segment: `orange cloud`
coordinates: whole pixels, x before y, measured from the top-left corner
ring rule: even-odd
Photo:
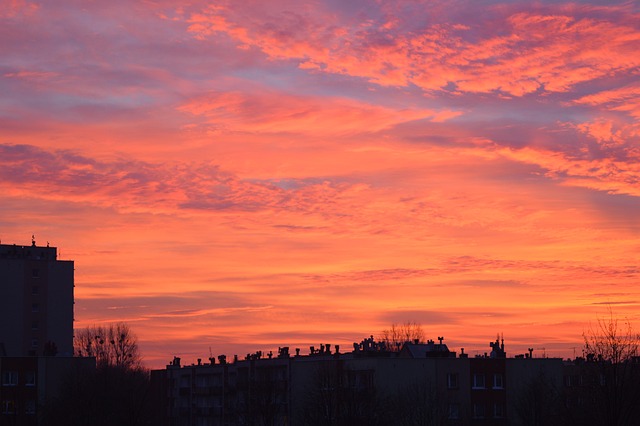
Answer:
[[[213,92],[196,98],[179,107],[180,111],[187,112],[197,116],[204,116],[209,124],[219,131],[234,132],[285,133],[308,133],[316,135],[335,134],[348,134],[366,132],[378,132],[408,121],[426,119],[438,122],[443,122],[461,115],[460,111],[446,110],[434,110],[414,108],[391,108],[354,101],[346,98],[316,98],[270,93]]]
[[[577,125],[578,130],[596,139],[602,146],[606,147],[617,146],[623,144],[624,140],[622,136],[622,132],[614,130],[614,124],[612,121],[604,119],[599,119],[592,122]]]
[[[625,160],[617,160],[610,158],[591,160],[570,157],[564,153],[530,148],[516,149],[500,149],[499,153],[508,158],[538,165],[547,171],[547,176],[557,179],[568,185],[574,185],[608,192],[614,194],[626,194],[640,197],[640,188],[638,184],[640,180],[640,157],[635,153]]]
[[[554,13],[518,12],[498,19],[493,25],[508,35],[487,35],[475,40],[469,35],[474,26],[434,24],[418,31],[403,31],[402,26],[381,24],[371,21],[363,21],[349,27],[343,26],[333,15],[322,15],[322,22],[308,15],[288,13],[261,25],[237,21],[228,9],[216,7],[191,16],[189,31],[200,40],[218,33],[225,33],[244,47],[255,47],[274,60],[297,60],[303,69],[361,77],[382,86],[404,86],[415,84],[427,91],[442,90],[453,83],[459,91],[477,93],[500,91],[513,96],[521,96],[541,90],[549,92],[566,92],[579,84],[616,73],[621,74],[633,71],[640,63],[634,56],[640,37],[636,29],[628,25],[572,15],[579,9],[560,8]]]
[[[637,105],[634,101],[637,100],[640,95],[640,84],[631,84],[616,89],[597,92],[593,94],[584,96],[574,101],[577,104],[584,104],[602,106],[607,106],[622,107],[622,104],[630,105],[632,107],[631,111],[636,111]]]

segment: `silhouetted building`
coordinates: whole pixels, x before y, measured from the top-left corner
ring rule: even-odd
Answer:
[[[70,371],[83,367],[95,369],[95,358],[73,358],[74,262],[57,260],[57,248],[37,246],[34,240],[30,246],[0,244],[0,425],[39,425],[41,410],[46,402],[56,397],[63,381]]]
[[[51,357],[0,357],[0,425],[7,425],[34,426],[40,424],[42,409],[47,403],[56,398],[64,382],[72,371],[79,371],[90,372],[95,370],[95,358]]]
[[[507,358],[503,342],[491,342],[491,354],[470,357],[462,350],[459,356],[442,342],[407,342],[399,352],[388,351],[371,337],[355,344],[352,352],[343,353],[327,344],[309,348],[309,355],[301,355],[298,348],[293,356],[287,347],[281,348],[276,356],[259,352],[228,362],[224,356],[182,366],[180,358],[175,358],[165,369],[152,372],[152,377],[160,390],[158,405],[164,407],[165,419],[163,424],[172,426],[203,425],[312,425],[345,424],[392,425],[398,424],[489,425],[526,424],[520,419],[528,414],[523,403],[536,380],[543,376],[549,385],[556,388],[562,386],[563,360],[556,358],[534,358],[530,356]]]
[[[0,356],[49,356],[54,355],[69,356],[73,355],[73,324],[74,262],[57,260],[57,248],[36,246],[34,240],[31,246],[24,246],[0,244]]]

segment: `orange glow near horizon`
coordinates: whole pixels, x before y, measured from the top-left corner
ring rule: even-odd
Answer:
[[[510,356],[532,347],[548,356],[580,356],[584,330],[610,311],[639,328],[640,178],[640,9],[634,1],[540,2],[535,5],[438,1],[352,2],[194,2],[178,7],[175,2],[0,1],[3,41],[0,45],[0,241],[28,245],[31,235],[58,248],[61,259],[76,261],[76,327],[125,320],[137,334],[147,366],[161,368],[176,355],[190,362],[198,358],[291,348],[331,343],[344,348],[395,323],[418,322],[431,340],[442,335],[452,350],[483,354],[497,333],[502,333]]]

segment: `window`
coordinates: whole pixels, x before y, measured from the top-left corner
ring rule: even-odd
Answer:
[[[37,303],[32,303],[32,312],[39,312],[39,304]]]
[[[25,413],[28,415],[32,415],[36,414],[36,402],[33,400],[27,400],[25,404]]]
[[[459,414],[460,408],[459,404],[451,403],[453,404],[449,404],[449,419],[459,419],[460,415]]]
[[[493,377],[493,388],[502,389],[504,386],[503,382],[503,378],[502,374],[498,373],[495,373]]]
[[[501,404],[498,403],[494,404],[494,417],[497,418],[503,418],[504,416],[504,406]]]
[[[211,386],[212,380],[212,376],[210,375],[200,375],[196,376],[196,387],[205,388]]]
[[[27,371],[25,374],[25,386],[35,386],[36,384],[36,375],[34,371]]]
[[[458,388],[458,374],[456,373],[449,373],[447,376],[448,389],[454,389]]]
[[[32,272],[32,277],[34,278],[38,278],[39,276],[39,269],[33,269]]]
[[[564,377],[565,385],[565,386],[570,387],[581,386],[582,384],[582,377],[579,375],[568,375]]]
[[[484,374],[474,374],[473,377],[473,388],[476,389],[481,389],[485,388],[485,378]]]
[[[359,370],[357,371],[349,371],[347,376],[348,384],[351,389],[361,390],[366,389],[372,389],[374,386],[374,372],[371,370]]]
[[[483,404],[475,403],[473,406],[473,414],[474,418],[484,418],[485,416],[485,407]]]
[[[15,371],[4,371],[2,374],[2,385],[5,386],[16,386],[18,383],[18,373]]]
[[[39,328],[39,322],[37,321],[32,321],[31,328],[32,331],[37,331]]]
[[[180,387],[183,388],[188,388],[191,386],[190,381],[190,376],[186,375],[182,375],[180,379]]]
[[[32,286],[32,295],[38,295],[39,293],[39,286]]]
[[[32,348],[37,348],[38,346],[38,339],[32,339],[31,344]]]
[[[15,412],[15,401],[11,400],[3,400],[1,410],[2,408],[2,414],[14,414]]]

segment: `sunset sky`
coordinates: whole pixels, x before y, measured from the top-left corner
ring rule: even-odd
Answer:
[[[583,332],[610,310],[640,329],[640,7],[638,1],[549,1],[439,0],[105,1],[46,1],[0,0],[0,242],[29,245],[33,233],[38,244],[58,247],[61,260],[75,260],[76,327],[125,320],[138,335],[147,366],[161,368],[176,355],[189,363],[198,358],[291,348],[330,343],[344,348],[395,323],[413,321],[422,324],[428,339],[443,336],[451,349],[474,354],[491,350],[487,343],[503,332],[509,357],[532,347],[538,356],[580,356]]]

